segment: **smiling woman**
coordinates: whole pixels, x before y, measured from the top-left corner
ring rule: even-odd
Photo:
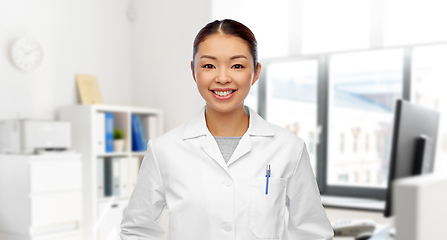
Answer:
[[[206,118],[208,127],[211,133],[215,136],[242,136],[248,127],[248,117],[244,112],[243,106],[244,100],[247,96],[251,87],[258,79],[261,68],[260,63],[256,70],[255,70],[253,57],[245,41],[238,37],[219,32],[205,38],[200,44],[191,64],[193,77],[200,93],[205,100],[207,105]],[[230,124],[237,126],[233,128],[224,127]]]
[[[198,34],[194,42],[193,57],[191,64],[192,76],[202,97],[206,102],[206,106],[190,121],[149,142],[147,152],[141,166],[137,185],[130,199],[128,207],[121,225],[121,239],[126,240],[138,238],[161,239],[165,231],[156,222],[165,205],[169,210],[169,224],[168,239],[175,240],[218,239],[276,239],[280,240],[293,239],[332,239],[333,232],[322,205],[304,141],[291,132],[267,122],[243,103],[253,85],[258,79],[262,67],[257,61],[257,44],[253,33],[241,23],[227,19],[207,24]],[[287,205],[289,213],[288,230],[285,229],[285,211]]]

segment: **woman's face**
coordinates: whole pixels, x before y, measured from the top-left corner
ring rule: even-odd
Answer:
[[[213,34],[200,43],[194,61],[194,66],[191,61],[192,74],[200,93],[207,103],[207,107],[210,107],[219,112],[229,112],[236,109],[242,105],[249,92],[250,88],[258,79],[261,68],[260,63],[256,72],[254,68],[253,58],[247,45],[243,39],[229,35],[219,34]]]

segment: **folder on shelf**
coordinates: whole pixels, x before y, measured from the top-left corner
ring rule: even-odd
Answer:
[[[141,149],[140,151],[146,151],[147,149],[147,142],[145,134],[142,123],[141,118],[138,116],[136,116],[137,123],[138,133]]]
[[[129,179],[129,173],[128,175],[129,167],[129,160],[126,158],[121,158],[120,161],[120,196],[122,197],[126,197],[128,196],[128,192],[129,184],[128,185]]]
[[[105,196],[119,196],[120,194],[120,158],[118,157],[113,157],[109,158],[105,158],[105,166],[104,164],[105,172]]]
[[[135,114],[132,114],[132,151],[138,151],[136,152],[142,151],[142,149],[139,135],[137,119],[137,115],[136,117]]]
[[[113,113],[106,112],[105,115],[105,130],[106,148],[106,152],[112,152],[114,151],[113,142],[113,132],[114,128],[113,117]]]
[[[97,161],[97,197],[99,198],[104,197],[105,192],[104,185],[105,180],[104,175],[105,171],[104,166],[104,158],[98,158]]]
[[[105,130],[105,121],[106,123],[105,113],[103,112],[97,112],[96,115],[96,127],[95,125],[97,135],[96,138],[97,153],[100,154],[104,153],[106,151],[105,144],[106,139]]]

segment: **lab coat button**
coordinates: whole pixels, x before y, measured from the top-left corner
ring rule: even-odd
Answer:
[[[232,182],[230,181],[225,181],[225,185],[228,187],[232,186]]]
[[[232,230],[232,226],[228,224],[224,226],[224,231],[229,232]]]

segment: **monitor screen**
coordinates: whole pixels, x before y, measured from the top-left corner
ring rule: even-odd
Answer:
[[[389,175],[386,202],[384,216],[388,217],[392,215],[392,211],[391,207],[392,203],[392,183],[394,179],[416,175],[433,171],[434,159],[436,148],[436,143],[438,131],[439,117],[439,112],[398,99],[396,103],[390,163],[389,168]]]

